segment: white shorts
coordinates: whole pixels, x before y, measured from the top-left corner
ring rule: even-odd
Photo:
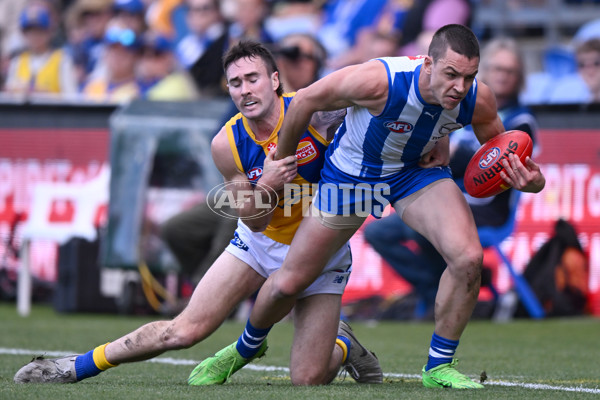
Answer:
[[[239,221],[233,238],[225,250],[247,264],[259,274],[265,278],[280,268],[291,246],[274,241],[260,232],[252,232],[243,222]],[[321,274],[309,287],[299,294],[298,298],[302,298],[317,294],[342,294],[348,281],[351,270],[351,256],[350,247],[348,242],[331,258]]]

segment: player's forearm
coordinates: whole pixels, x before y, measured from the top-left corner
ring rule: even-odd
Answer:
[[[261,185],[260,181],[252,192],[252,196],[246,198],[236,205],[240,219],[254,232],[260,232],[264,231],[270,222],[272,217],[272,213],[278,201],[278,196],[273,189],[265,185]]]
[[[313,110],[306,107],[307,103],[297,94],[293,100],[284,118],[284,121],[279,135],[278,144],[276,150],[275,159],[278,160],[295,154],[301,136],[308,128],[309,122],[312,116]]]

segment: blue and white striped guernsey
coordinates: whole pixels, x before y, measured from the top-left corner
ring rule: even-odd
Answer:
[[[327,155],[332,163],[341,171],[353,176],[374,178],[387,176],[417,164],[421,156],[431,150],[437,141],[451,132],[471,123],[477,92],[477,80],[473,85],[465,99],[453,110],[445,110],[440,106],[426,103],[419,92],[418,85],[419,76],[424,57],[390,57],[377,59],[386,66],[389,84],[388,98],[383,112],[375,117],[364,107],[351,107],[347,109],[347,115],[328,150]]]

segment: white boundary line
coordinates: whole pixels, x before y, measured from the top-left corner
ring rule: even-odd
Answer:
[[[484,383],[488,385],[510,387],[519,387],[536,390],[552,390],[568,392],[572,392],[596,394],[600,394],[600,388],[571,387],[567,386],[558,386],[543,384],[536,384],[520,382],[514,382],[499,380],[488,380]],[[38,350],[7,348],[0,347],[0,354],[7,355],[26,355],[28,356],[41,355],[53,357],[58,357],[77,353],[74,352]],[[182,359],[167,357],[159,357],[147,361],[149,362],[173,365],[195,365],[201,362],[196,360]],[[285,367],[251,364],[249,364],[244,368],[256,371],[272,372],[275,371],[289,373],[289,368]],[[389,373],[384,373],[384,377],[392,378],[421,379],[421,375],[415,374]]]

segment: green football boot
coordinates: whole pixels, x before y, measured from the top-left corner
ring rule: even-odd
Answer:
[[[236,348],[237,341],[219,351],[215,355],[204,360],[192,371],[188,379],[188,384],[197,386],[210,385],[217,385],[225,383],[228,378],[240,369],[255,359],[263,356],[268,348],[266,339],[262,344],[258,352],[254,357],[247,359],[242,357],[239,353]]]
[[[459,361],[456,358],[450,363],[443,364],[426,371],[424,365],[422,372],[422,381],[424,386],[430,388],[443,388],[466,389],[480,389],[485,387],[479,383],[475,382],[465,375],[456,370],[455,367]]]

